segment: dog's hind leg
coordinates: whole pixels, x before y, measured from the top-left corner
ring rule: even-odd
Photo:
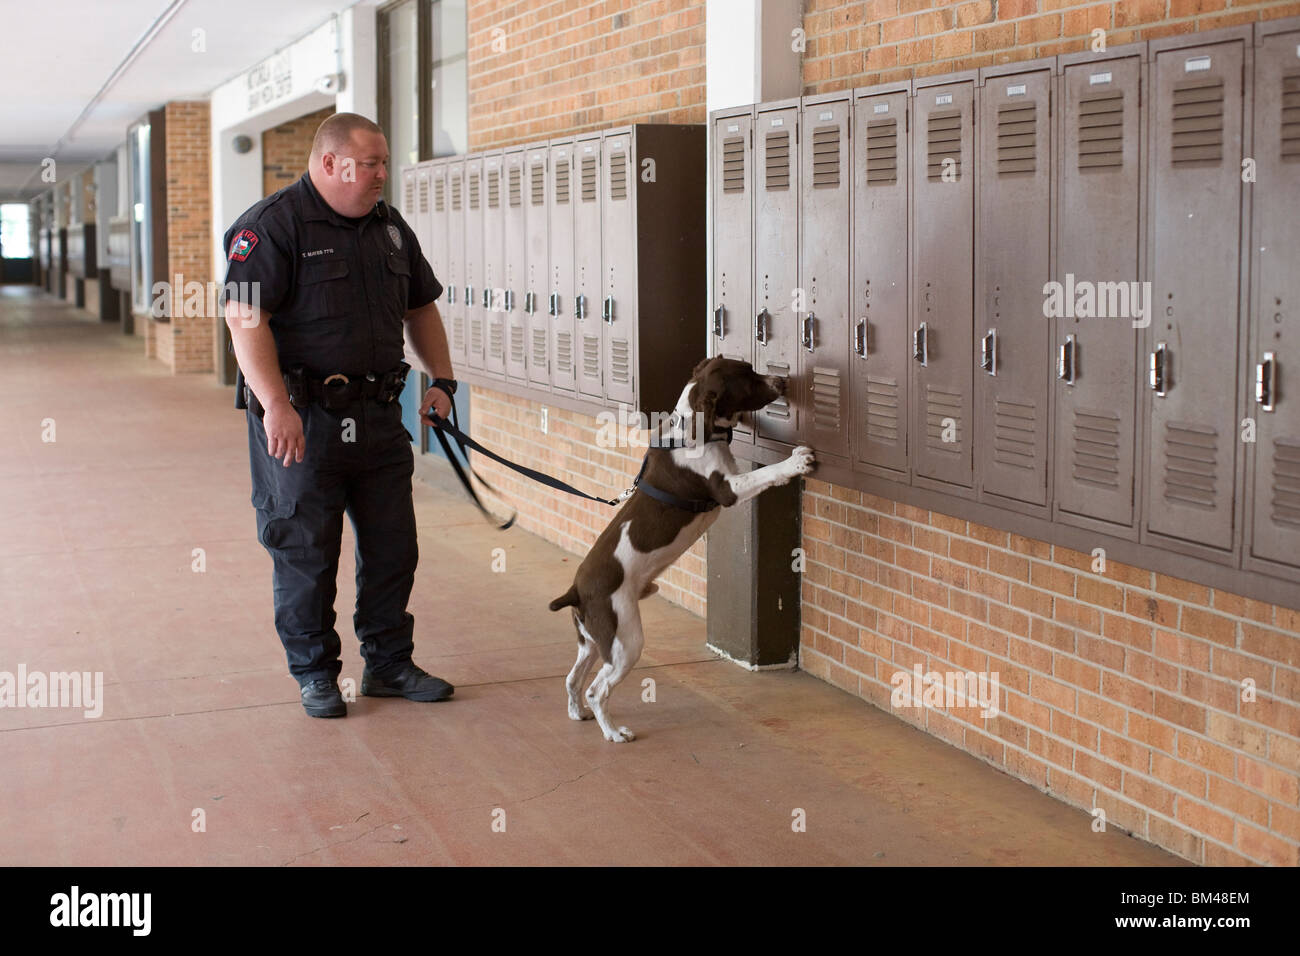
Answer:
[[[581,703],[580,694],[592,665],[598,656],[598,649],[594,640],[585,634],[582,623],[575,612],[574,621],[578,636],[578,652],[576,662],[566,678],[566,686],[568,702],[568,716],[574,720],[592,719],[593,713],[584,709]]]
[[[617,629],[611,647],[610,660],[602,667],[585,696],[607,740],[614,742],[627,742],[635,739],[635,735],[625,726],[615,727],[609,717],[606,708],[610,693],[627,675],[639,659],[643,646],[643,637],[641,619],[636,597],[632,596],[622,607],[616,602]]]

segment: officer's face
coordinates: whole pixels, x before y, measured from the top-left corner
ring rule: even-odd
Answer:
[[[343,216],[364,216],[382,196],[387,177],[389,154],[386,138],[383,134],[354,131],[348,144],[333,154],[326,154],[322,159],[328,185],[321,193],[329,205]]]

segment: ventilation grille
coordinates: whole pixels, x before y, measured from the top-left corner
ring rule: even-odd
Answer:
[[[1078,153],[1077,162],[1079,170],[1091,170],[1123,167],[1123,92],[1113,92],[1086,98],[1080,102],[1078,114]]]
[[[1276,523],[1300,529],[1300,443],[1275,439],[1273,459],[1273,482],[1271,506],[1271,518]]]
[[[600,336],[588,335],[584,334],[582,338],[583,356],[583,377],[589,379],[600,380]]]
[[[434,208],[436,212],[444,212],[446,195],[445,178],[440,177],[434,181]]]
[[[790,147],[788,131],[768,132],[765,138],[765,189],[788,189],[790,182]]]
[[[961,454],[964,437],[963,426],[963,403],[961,393],[928,385],[926,391],[926,445],[932,450],[955,455]],[[942,439],[946,431],[953,437],[954,441],[946,442]],[[952,425],[945,425],[945,419],[952,419]]]
[[[453,350],[458,353],[463,354],[465,349],[465,320],[463,315],[458,310],[453,313],[452,320]]]
[[[508,178],[508,203],[511,208],[518,208],[521,204],[522,200],[521,195],[521,170],[518,166],[510,167]]]
[[[782,396],[762,408],[762,414],[767,417],[783,421],[789,421],[792,416],[791,407],[787,396]],[[768,362],[766,374],[775,376],[788,377],[790,372],[790,366],[787,364]]]
[[[1114,489],[1119,489],[1120,437],[1120,418],[1112,412],[1101,410],[1089,410],[1075,409],[1072,437],[1073,441],[1072,478],[1077,482],[1093,486]]]
[[[498,319],[491,319],[488,324],[488,336],[489,356],[499,359],[504,357],[504,332],[503,323]]]
[[[545,200],[544,187],[544,166],[540,163],[536,163],[530,167],[531,175],[531,205],[535,206],[539,206],[543,205]]]
[[[415,185],[413,178],[407,177],[403,184],[403,212],[409,215],[413,213],[414,209]]]
[[[460,211],[462,208],[462,180],[460,174],[456,174],[451,177],[451,207],[453,211]]]
[[[537,328],[532,330],[532,347],[531,366],[536,369],[544,369],[547,365],[547,336],[545,328]]]
[[[1003,105],[998,109],[997,130],[997,170],[999,175],[1035,173],[1037,140],[1036,125],[1036,102],[1022,102],[1011,105]]]
[[[525,363],[525,329],[520,325],[510,325],[510,361],[519,368],[523,368]]]
[[[813,172],[812,183],[814,188],[838,188],[840,181],[840,126],[816,128],[813,135]]]
[[[866,180],[868,186],[894,185],[897,181],[897,127],[896,118],[877,120],[868,122],[866,137],[867,158],[866,163]]]
[[[1285,162],[1300,162],[1300,72],[1283,76],[1281,124],[1281,159]]]
[[[568,204],[570,200],[569,186],[570,182],[570,163],[566,157],[555,165],[555,203],[560,204]]]
[[[495,209],[500,207],[500,171],[496,169],[488,170],[488,209]]]
[[[483,354],[483,332],[482,327],[483,321],[481,317],[472,317],[470,323],[470,350],[472,354],[479,355]]]
[[[927,150],[928,180],[933,181],[943,181],[944,159],[953,159],[954,176],[959,181],[961,177],[961,155],[962,119],[960,111],[943,111],[930,114],[927,125]]]
[[[468,188],[469,196],[469,208],[477,211],[480,207],[480,176],[478,172],[474,171],[469,174],[469,184]]]
[[[1174,166],[1204,166],[1217,164],[1222,160],[1224,109],[1224,87],[1222,78],[1211,78],[1199,82],[1182,84],[1174,89],[1173,99],[1172,144],[1172,162]]]
[[[611,378],[614,383],[621,384],[627,384],[631,379],[630,358],[630,350],[628,340],[624,339],[612,338],[611,343]]]
[[[426,215],[429,211],[429,183],[427,177],[420,179],[418,183],[418,212]]]
[[[610,196],[611,200],[625,200],[627,196],[627,156],[625,152],[619,151],[610,153],[609,160]]]
[[[556,360],[557,370],[572,378],[573,366],[572,334],[568,332],[558,332],[556,336]]]
[[[1037,435],[1037,410],[1035,404],[998,400],[994,402],[994,461],[999,464],[1033,471],[1036,462],[1035,447]]]
[[[594,202],[597,198],[597,190],[596,185],[597,171],[596,158],[592,156],[586,156],[582,158],[581,179],[581,201],[586,202]]]
[[[723,193],[744,192],[745,156],[745,138],[740,136],[726,137],[723,142]]]
[[[1164,497],[1167,502],[1181,504],[1212,511],[1216,509],[1217,431],[1209,426],[1167,423],[1165,435],[1165,452]]]
[[[899,426],[899,391],[897,379],[867,376],[867,435],[869,440],[890,445],[897,445],[900,437]]]
[[[814,366],[812,380],[813,418],[813,427],[838,430],[841,424],[841,381],[838,371],[832,368],[818,367]]]

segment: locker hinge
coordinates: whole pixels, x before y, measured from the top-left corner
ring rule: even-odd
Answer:
[[[910,107],[905,107],[905,133],[910,133]]]

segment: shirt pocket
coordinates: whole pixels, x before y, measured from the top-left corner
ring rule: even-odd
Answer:
[[[410,265],[405,256],[390,254],[386,256],[387,270],[386,299],[397,318],[404,319],[408,308],[411,278]]]
[[[299,294],[302,320],[309,322],[318,318],[346,316],[352,309],[352,294],[349,263],[343,257],[323,260],[307,260],[300,268],[298,278]]]

